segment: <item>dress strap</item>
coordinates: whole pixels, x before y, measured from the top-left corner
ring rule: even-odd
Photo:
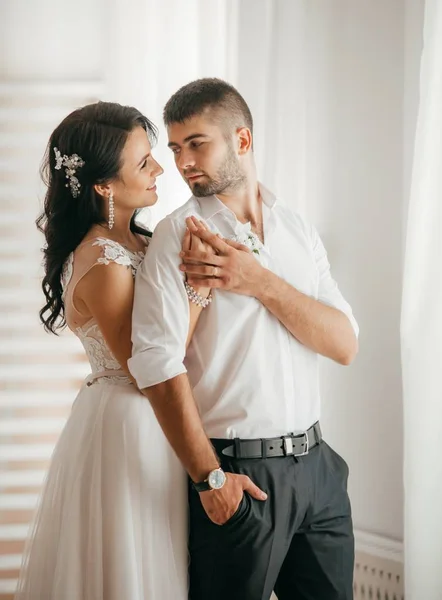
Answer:
[[[75,301],[75,290],[79,282],[88,274],[90,270],[98,265],[109,265],[115,263],[131,270],[133,277],[144,256],[144,250],[135,252],[127,249],[116,241],[105,238],[97,237],[83,241],[67,259],[64,266],[61,278],[66,319],[69,327],[73,330],[79,326],[83,326],[90,318],[90,314],[82,314],[80,305],[77,309]]]

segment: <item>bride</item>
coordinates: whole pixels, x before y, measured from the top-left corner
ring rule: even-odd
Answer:
[[[151,147],[157,135],[155,126],[136,109],[112,103],[99,102],[76,110],[63,120],[50,137],[45,162],[48,188],[43,212],[37,223],[46,238],[43,289],[46,302],[39,315],[47,331],[54,333],[65,324],[82,341],[93,371],[85,381],[73,405],[70,416],[55,449],[24,558],[15,600],[184,600],[187,596],[187,504],[185,472],[167,442],[149,403],[131,380],[127,365],[131,352],[131,316],[135,273],[148,247],[150,233],[135,222],[137,210],[157,202],[156,179],[164,171],[152,156]],[[190,303],[189,342],[203,307]],[[184,249],[204,244],[187,231],[183,243]],[[210,302],[210,288],[196,291]]]

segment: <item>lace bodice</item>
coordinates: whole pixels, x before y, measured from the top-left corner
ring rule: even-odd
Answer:
[[[81,314],[76,308],[73,301],[73,293],[76,285],[86,274],[93,267],[99,264],[104,265],[115,263],[130,268],[134,277],[144,257],[145,251],[133,252],[115,241],[104,238],[97,238],[89,242],[85,248],[83,244],[68,257],[64,266],[61,280],[63,291],[63,299],[65,303],[66,317],[68,325],[80,340],[84,348],[91,366],[92,373],[96,378],[96,382],[111,381],[125,383],[130,383],[130,379],[120,373],[114,376],[108,372],[121,372],[121,367],[108,346],[100,329],[95,319],[90,319],[80,325],[77,320],[81,320]],[[99,374],[107,371],[106,376],[99,377]]]

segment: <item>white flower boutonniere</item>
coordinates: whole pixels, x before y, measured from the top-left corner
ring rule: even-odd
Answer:
[[[263,245],[258,237],[255,233],[251,231],[251,226],[248,222],[248,227],[238,234],[235,235],[229,238],[247,247],[254,253],[259,256],[260,254],[260,250],[263,246]]]

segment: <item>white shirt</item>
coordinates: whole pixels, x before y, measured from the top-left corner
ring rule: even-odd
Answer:
[[[300,344],[274,316],[255,298],[215,289],[212,304],[203,310],[187,353],[186,347],[189,319],[189,305],[183,282],[183,273],[179,270],[181,245],[187,216],[194,215],[204,220],[211,230],[229,239],[251,228],[239,222],[233,212],[215,196],[201,198],[194,197],[158,224],[143,262],[136,276],[132,339],[133,353],[128,366],[141,389],[163,382],[187,371],[207,436],[215,438],[250,438],[273,437],[306,430],[320,418],[320,397],[317,353]],[[298,215],[278,203],[273,195],[260,185],[263,200],[264,246],[257,257],[262,264],[303,293],[340,310],[348,316],[357,336],[358,328],[349,305],[344,299],[331,275],[326,252],[316,230]]]

